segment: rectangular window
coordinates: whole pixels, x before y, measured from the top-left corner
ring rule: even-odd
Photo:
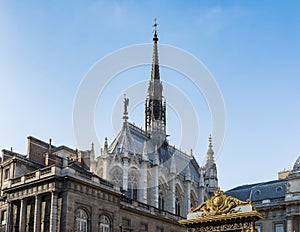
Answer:
[[[6,224],[7,220],[7,211],[5,210],[1,212],[1,224],[4,225]]]
[[[122,220],[122,225],[126,227],[130,227],[131,223],[130,219],[124,218]]]
[[[141,227],[140,232],[147,232],[148,230],[148,224],[146,223],[141,223]]]
[[[9,179],[9,168],[8,168],[4,170],[4,178],[5,180]]]
[[[284,232],[284,227],[283,223],[279,223],[275,224],[275,232]]]

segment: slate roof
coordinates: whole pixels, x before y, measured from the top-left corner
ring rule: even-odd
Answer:
[[[258,183],[246,185],[239,186],[230,190],[229,190],[225,193],[230,196],[235,197],[245,202],[248,198],[249,199],[253,202],[261,201],[266,200],[274,201],[279,200],[283,200],[285,196],[286,188],[286,182],[288,182],[285,179],[281,180],[275,180],[267,182]]]
[[[123,127],[109,147],[108,152],[110,154],[115,154],[124,152],[126,150],[128,153],[128,155],[138,155],[140,158],[144,148],[144,142],[150,141],[150,138],[145,131],[128,122],[124,122]],[[170,169],[171,165],[172,156],[174,156],[176,167],[177,170],[182,177],[185,177],[185,173],[187,169],[187,163],[189,163],[190,173],[193,181],[199,182],[200,177],[199,172],[199,167],[196,161],[193,156],[191,156],[168,144],[166,141],[162,146],[158,148],[158,152],[160,161],[166,167]],[[153,164],[154,156],[154,148],[152,143],[148,142],[147,145],[148,156],[151,164]]]

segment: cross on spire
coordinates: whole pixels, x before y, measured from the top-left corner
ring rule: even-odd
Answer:
[[[156,33],[157,30],[157,26],[158,26],[157,22],[157,18],[154,18],[154,23],[153,26]]]
[[[157,18],[154,18],[154,25],[153,23],[154,31],[154,36],[153,41],[157,42],[158,41],[157,34],[157,26],[158,26],[157,22]]]

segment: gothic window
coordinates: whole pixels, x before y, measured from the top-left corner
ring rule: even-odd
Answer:
[[[181,199],[181,195],[178,189],[176,189],[175,196],[175,214],[177,215],[181,215],[181,207],[182,203]]]
[[[122,187],[123,185],[123,174],[121,170],[119,169],[115,169],[113,172],[112,176],[112,180],[115,185],[119,187]]]
[[[194,192],[191,192],[190,196],[191,202],[191,206],[189,207],[193,208],[197,207],[197,199]]]
[[[165,199],[163,191],[163,187],[160,185],[158,186],[159,190],[159,194],[158,198],[159,202],[158,200],[159,206],[158,204],[159,208],[159,209],[164,210]]]
[[[111,230],[111,226],[110,219],[105,215],[101,215],[100,220],[100,232],[110,232]]]
[[[87,232],[88,230],[88,216],[85,210],[81,209],[77,209],[75,213],[75,231],[78,232]]]
[[[134,171],[130,171],[132,172],[129,172],[128,177],[128,193],[127,191],[128,197],[130,197],[132,199],[137,200],[137,193],[138,183],[138,179],[136,173]]]

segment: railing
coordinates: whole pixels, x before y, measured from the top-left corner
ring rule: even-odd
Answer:
[[[77,170],[76,172],[76,176],[77,175],[83,178],[90,180],[92,179],[92,175],[87,173],[82,172]]]
[[[133,200],[131,198],[127,198],[129,197],[123,195],[121,198],[121,202],[126,202],[124,203],[132,204]]]
[[[21,177],[16,177],[18,178],[11,179],[11,183],[13,184],[21,182]]]
[[[32,173],[26,174],[25,177],[26,180],[35,178],[36,176],[36,172],[34,172]]]
[[[185,219],[184,218],[178,215],[176,215],[167,211],[159,209],[153,206],[140,202],[134,200],[124,195],[123,195],[120,200],[122,205],[122,203],[133,208],[138,209],[136,210],[141,210],[148,213],[157,215],[168,219],[177,221],[183,219]]]
[[[40,170],[40,175],[45,175],[49,173],[51,173],[52,169],[52,166],[48,167],[47,167]]]
[[[104,180],[104,179],[99,178],[100,180],[100,184],[106,186],[110,188],[114,188],[114,185],[113,184],[109,182]]]

